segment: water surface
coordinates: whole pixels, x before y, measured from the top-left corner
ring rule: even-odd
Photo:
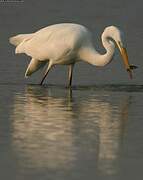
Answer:
[[[0,136],[0,176],[4,179],[30,179],[43,179],[51,179],[55,180],[62,179],[76,180],[85,179],[132,179],[142,174],[143,157],[142,152],[143,148],[142,141],[143,134],[142,129],[142,118],[143,114],[142,107],[143,90],[142,86],[107,85],[89,86],[75,86],[71,91],[65,87],[52,85],[48,86],[28,85],[23,86],[14,84],[9,85],[3,84],[0,89],[1,105]]]

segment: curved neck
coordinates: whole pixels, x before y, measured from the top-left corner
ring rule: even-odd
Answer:
[[[90,64],[98,66],[104,66],[110,63],[113,57],[115,49],[115,45],[110,39],[109,41],[109,37],[105,36],[103,32],[102,37],[102,43],[106,51],[106,53],[105,54],[101,54],[96,51],[92,44],[91,44],[87,46],[82,48],[80,52],[80,59],[82,59],[84,61],[88,62]]]
[[[109,37],[103,33],[102,36],[102,43],[105,49],[106,49],[106,53],[103,55],[102,55],[101,59],[103,59],[103,60],[105,64],[105,65],[111,62],[112,59],[115,51],[115,45],[113,41],[109,39]]]

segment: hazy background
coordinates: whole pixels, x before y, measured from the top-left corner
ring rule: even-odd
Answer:
[[[75,66],[74,73],[73,83],[79,85],[88,84],[88,85],[100,83],[116,83],[142,84],[143,61],[142,48],[143,31],[142,30],[143,25],[142,22],[142,8],[143,4],[141,0],[132,1],[128,0],[119,0],[121,1],[113,0],[74,0],[70,1],[66,0],[41,0],[37,1],[33,0],[26,0],[23,2],[12,3],[0,2],[0,54],[1,58],[0,63],[0,82],[3,83],[11,82],[16,83],[22,83],[26,82],[39,83],[41,77],[41,73],[36,73],[28,80],[24,80],[24,74],[29,61],[29,57],[22,55],[14,55],[14,47],[9,45],[8,38],[16,34],[35,32],[41,28],[52,24],[64,22],[72,22],[82,24],[89,28],[89,29],[93,34],[93,39],[96,49],[103,53],[104,51],[101,42],[101,34],[106,26],[113,25],[119,26],[125,33],[130,63],[139,66],[139,69],[135,71],[134,80],[130,81],[127,74],[124,69],[122,61],[118,51],[111,64],[103,68],[99,69],[93,66],[84,63],[80,63]],[[66,76],[66,67],[59,66],[50,71],[48,79],[50,83],[57,84],[65,84],[67,79]]]

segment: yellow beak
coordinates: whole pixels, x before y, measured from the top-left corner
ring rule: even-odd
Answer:
[[[129,74],[130,79],[132,79],[132,69],[129,63],[127,51],[124,47],[122,47],[120,42],[116,42],[122,56],[124,63],[126,69]]]

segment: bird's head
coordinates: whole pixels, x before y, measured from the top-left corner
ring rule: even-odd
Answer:
[[[128,56],[125,43],[124,36],[123,32],[117,27],[115,26],[108,26],[110,27],[106,27],[103,33],[103,37],[105,38],[105,36],[107,40],[110,41],[115,42],[116,46],[118,47],[122,57],[124,64],[126,69],[129,74],[129,75],[132,80],[132,70],[137,68],[138,67],[134,65],[130,65],[128,58]]]

